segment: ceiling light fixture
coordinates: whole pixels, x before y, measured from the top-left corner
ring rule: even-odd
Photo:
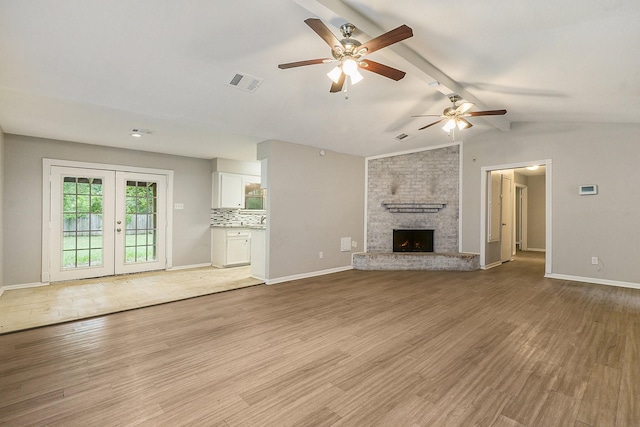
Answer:
[[[338,84],[343,73],[350,78],[351,84],[356,84],[362,80],[363,80],[363,76],[359,73],[358,68],[358,63],[353,59],[349,57],[342,58],[342,60],[340,65],[333,68],[327,75],[334,83]]]
[[[534,165],[532,166],[526,167],[527,170],[534,171],[538,169],[539,167],[538,165]]]

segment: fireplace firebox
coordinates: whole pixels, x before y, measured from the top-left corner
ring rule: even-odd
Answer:
[[[393,252],[433,252],[434,248],[433,244],[434,238],[434,230],[422,229],[393,229]]]

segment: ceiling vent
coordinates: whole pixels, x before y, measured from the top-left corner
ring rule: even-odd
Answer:
[[[230,80],[228,84],[229,86],[237,88],[247,92],[254,93],[264,80],[253,76],[251,76],[246,74],[236,73]]]
[[[411,136],[405,133],[401,133],[394,138],[399,141],[403,141]]]

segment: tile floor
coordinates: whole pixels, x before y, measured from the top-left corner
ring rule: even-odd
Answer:
[[[9,332],[85,318],[152,305],[255,285],[264,282],[250,277],[250,266],[223,269],[208,267],[180,270],[143,273],[63,282],[40,287],[4,291],[0,298],[0,334]]]

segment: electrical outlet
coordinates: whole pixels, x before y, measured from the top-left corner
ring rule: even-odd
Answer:
[[[352,248],[357,248],[357,243],[356,241],[352,241]]]
[[[322,251],[320,251],[319,254],[319,258],[322,259],[324,255]]]
[[[593,265],[597,265],[599,264],[599,260],[598,257],[592,257],[591,260],[591,264]]]

